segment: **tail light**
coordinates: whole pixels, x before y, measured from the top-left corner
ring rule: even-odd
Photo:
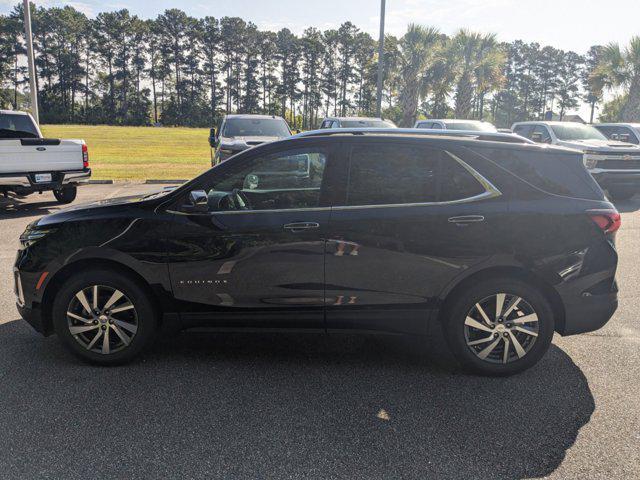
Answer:
[[[83,167],[85,169],[89,167],[89,161],[88,148],[86,144],[83,144],[82,147]]]
[[[587,212],[592,221],[606,234],[612,234],[618,231],[621,226],[621,215],[617,210],[614,209],[610,210],[590,210]]]

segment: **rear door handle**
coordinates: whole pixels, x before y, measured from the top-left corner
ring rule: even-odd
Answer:
[[[452,217],[448,219],[448,223],[453,223],[461,225],[466,224],[484,222],[485,217],[480,215],[467,215],[469,216],[464,216]]]
[[[308,230],[317,229],[320,227],[320,223],[311,222],[295,222],[297,223],[292,223],[284,225],[283,228],[288,231],[293,232],[293,233]]]

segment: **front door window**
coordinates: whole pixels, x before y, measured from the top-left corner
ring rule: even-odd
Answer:
[[[238,167],[229,169],[214,177],[205,187],[208,199],[208,205],[211,212],[230,210],[287,210],[313,208],[320,206],[320,193],[328,155],[320,149],[300,149],[262,156],[240,163]]]

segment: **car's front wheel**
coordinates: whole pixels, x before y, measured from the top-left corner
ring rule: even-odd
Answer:
[[[538,289],[520,280],[504,278],[487,280],[457,293],[446,311],[443,326],[446,339],[453,353],[463,366],[472,371],[483,375],[500,376],[515,374],[525,370],[536,364],[548,350],[554,331],[554,316],[550,303]]]
[[[146,291],[136,280],[124,274],[109,270],[89,270],[70,277],[57,294],[53,304],[52,315],[55,331],[68,349],[82,359],[95,363],[107,365],[121,364],[130,361],[152,342],[156,328],[156,314]]]

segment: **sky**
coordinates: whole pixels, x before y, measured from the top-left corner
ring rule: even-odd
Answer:
[[[437,27],[442,33],[451,34],[463,27],[476,31],[495,33],[500,41],[524,40],[584,54],[593,45],[614,42],[625,44],[635,35],[640,35],[640,0],[617,0],[610,3],[599,0],[387,0],[386,32],[401,37],[409,24],[414,23]],[[277,30],[286,27],[298,35],[309,26],[325,29],[334,28],[348,20],[377,39],[379,28],[379,0],[154,0],[31,0],[40,6],[53,6],[70,5],[92,17],[101,12],[127,8],[132,13],[144,18],[154,18],[166,9],[179,8],[194,17],[213,16],[217,18],[225,16],[238,16],[257,25],[260,29]],[[0,0],[0,13],[9,13],[19,0]],[[588,105],[582,104],[577,113],[588,119]]]
[[[626,43],[634,35],[640,35],[640,0],[618,0],[611,3],[595,0],[387,0],[387,32],[401,36],[410,22],[433,26],[450,35],[462,26],[476,31],[496,33],[501,41],[520,39],[583,53],[592,45],[613,42]],[[127,8],[142,18],[152,18],[166,9],[179,8],[196,17],[211,16],[238,16],[256,23],[260,28],[276,30],[285,27],[299,34],[309,25],[324,29],[333,28],[348,20],[376,37],[379,26],[379,0],[179,0],[70,0],[34,0],[38,6],[71,5],[91,16],[103,11]],[[0,0],[0,13],[8,13],[19,0]]]

